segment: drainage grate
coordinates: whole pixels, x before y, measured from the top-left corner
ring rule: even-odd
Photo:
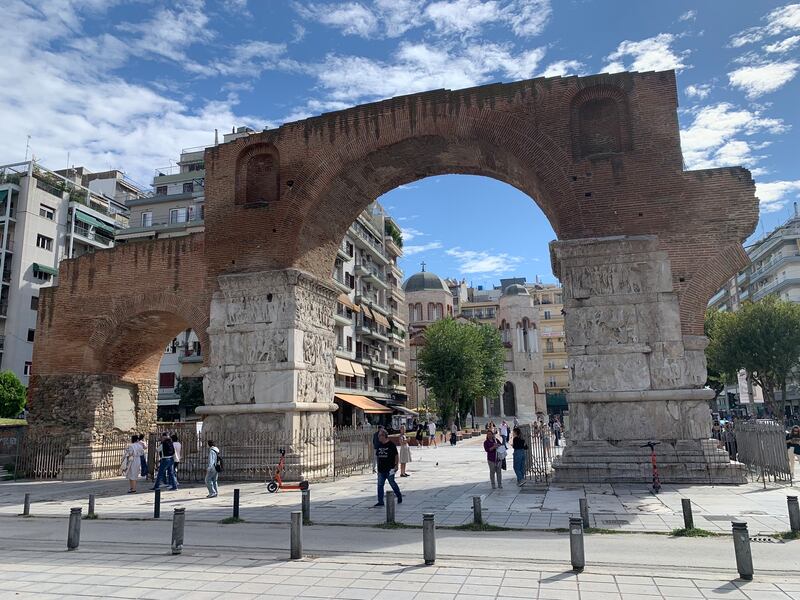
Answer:
[[[615,519],[611,519],[613,520],[602,520],[601,523],[605,525],[627,525],[631,523],[631,521],[625,520]]]
[[[775,538],[770,536],[752,536],[750,539],[751,542],[758,543],[769,543],[773,544],[784,543],[784,541]]]
[[[697,516],[703,516],[706,520],[714,522],[729,522],[738,520],[742,519],[739,517],[727,516],[699,515]]]

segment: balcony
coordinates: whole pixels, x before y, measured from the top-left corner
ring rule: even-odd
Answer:
[[[406,362],[398,358],[392,357],[389,361],[389,365],[393,370],[405,372],[406,370]]]
[[[398,309],[390,309],[389,315],[394,322],[404,325],[406,324],[406,318],[402,315]]]
[[[796,286],[800,287],[800,278],[794,277],[781,277],[758,289],[752,292],[752,301],[756,301],[772,293],[775,293],[787,287],[792,287]]]
[[[391,236],[385,236],[385,244],[388,254],[396,256],[402,256],[403,252],[402,248],[397,244]]]
[[[2,301],[0,301],[0,318],[4,318],[7,316],[8,308],[8,301],[9,300],[5,299]]]
[[[342,358],[353,359],[354,355],[352,348],[349,349],[342,345],[337,345],[336,350],[336,355]]]
[[[385,342],[389,342],[389,338],[387,334],[386,328],[378,325],[374,325],[372,329],[372,337],[380,341]]]
[[[345,243],[343,242],[337,249],[337,257],[344,261],[350,261],[353,257],[349,254]]]
[[[114,244],[114,239],[91,230],[90,228],[82,227],[76,225],[74,229],[75,234],[87,241],[92,242],[103,247],[108,247]]]
[[[356,333],[359,335],[368,336],[372,336],[372,328],[368,325],[362,322],[357,324],[356,329]]]
[[[178,354],[178,361],[181,363],[203,363],[203,357],[199,350],[197,351],[191,348],[181,348]]]
[[[336,287],[343,292],[349,294],[352,290],[349,284],[345,280],[343,274],[338,273],[334,273],[332,277],[333,282]]]
[[[333,316],[336,322],[342,325],[348,325],[352,324],[353,320],[352,316],[347,315],[346,311],[336,311]]]

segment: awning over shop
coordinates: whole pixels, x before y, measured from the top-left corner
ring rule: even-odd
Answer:
[[[377,323],[382,325],[386,327],[390,327],[390,325],[387,319],[381,314],[376,311],[373,311],[374,319]]]
[[[420,415],[419,414],[418,412],[407,408],[403,406],[393,406],[393,408],[396,412],[410,416],[416,417]]]
[[[372,312],[369,308],[369,307],[365,305],[361,305],[360,308],[363,313],[366,317],[374,320],[374,317]]]
[[[41,272],[49,274],[53,276],[58,276],[58,269],[51,267],[38,263],[33,263],[33,269]]]
[[[350,376],[355,376],[351,361],[337,357],[335,358],[336,368],[336,372],[341,375]]]
[[[346,307],[350,308],[352,310],[357,312],[360,310],[359,306],[353,303],[350,299],[347,294],[342,293],[338,296],[337,301]]]
[[[362,365],[356,362],[351,362],[350,364],[353,370],[356,377],[366,377],[366,375]]]
[[[114,228],[110,225],[103,222],[79,210],[75,210],[75,218],[79,221],[83,222],[84,224],[93,226],[98,229],[105,231],[105,232],[114,235]]]
[[[335,398],[348,403],[357,408],[361,409],[368,414],[387,414],[392,412],[392,410],[376,402],[365,396],[345,394],[336,394]]]

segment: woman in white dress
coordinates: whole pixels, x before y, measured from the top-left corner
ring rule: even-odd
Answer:
[[[129,485],[129,493],[136,493],[137,480],[140,475],[141,467],[141,458],[144,454],[144,450],[142,446],[138,441],[138,435],[131,436],[131,442],[125,449],[120,467],[121,474],[128,479]]]
[[[405,426],[401,426],[399,439],[400,445],[399,451],[400,475],[402,477],[406,477],[410,476],[406,472],[406,464],[412,462],[412,459],[408,443],[408,439],[406,435],[406,430]]]

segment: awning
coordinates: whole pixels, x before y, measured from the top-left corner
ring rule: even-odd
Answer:
[[[53,276],[58,276],[58,269],[37,263],[33,263],[33,269],[41,272],[49,274]]]
[[[357,408],[361,409],[368,414],[387,414],[392,412],[392,410],[376,402],[365,396],[345,394],[336,394],[335,398],[348,403]]]
[[[350,365],[352,368],[356,377],[366,377],[366,375],[362,365],[356,362],[350,362]]]
[[[79,210],[75,210],[75,218],[79,221],[83,222],[84,224],[93,226],[97,228],[113,235],[114,233],[114,228],[110,225],[103,222]]]
[[[374,317],[372,312],[369,308],[369,307],[365,305],[361,305],[360,308],[363,313],[366,317],[374,320]]]
[[[360,310],[359,306],[353,303],[350,299],[347,294],[342,293],[338,296],[337,300],[338,302],[354,311],[358,312]]]
[[[374,319],[377,323],[382,325],[388,328],[390,325],[388,321],[383,315],[376,311],[373,311]]]
[[[407,408],[403,406],[399,406],[395,405],[397,406],[393,406],[394,410],[399,413],[404,414],[415,417],[419,415],[419,413],[418,412]]]
[[[336,368],[336,372],[341,375],[350,376],[355,376],[352,366],[351,362],[345,359],[339,358],[335,358]]]

